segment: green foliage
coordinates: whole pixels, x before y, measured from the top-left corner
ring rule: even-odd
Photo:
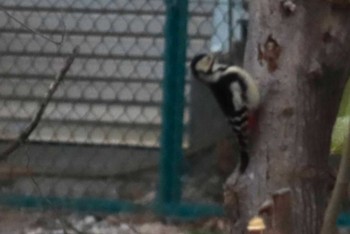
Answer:
[[[344,90],[344,91],[337,118],[333,128],[331,143],[331,154],[334,155],[341,155],[342,153],[343,145],[345,140],[347,136],[348,126],[350,119],[350,82],[348,81]]]
[[[346,116],[344,117],[339,117],[337,118],[333,128],[331,143],[331,154],[334,155],[341,155],[342,153],[343,145],[345,140],[347,136],[348,124],[349,124],[350,116]]]
[[[338,114],[338,117],[350,116],[350,81],[348,81],[344,90],[344,91],[341,102]]]

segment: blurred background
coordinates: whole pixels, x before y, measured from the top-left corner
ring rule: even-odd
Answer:
[[[124,211],[137,213],[139,209],[151,211],[156,214],[164,214],[192,218],[222,215],[222,184],[235,165],[233,138],[219,109],[206,87],[192,80],[187,68],[188,62],[195,54],[203,52],[218,52],[221,61],[232,64],[242,64],[248,18],[246,4],[240,0],[188,0],[187,49],[186,57],[179,66],[186,66],[185,82],[184,86],[173,89],[183,89],[184,101],[177,106],[183,107],[181,154],[177,163],[181,166],[169,174],[162,164],[168,160],[161,149],[169,147],[161,140],[161,133],[167,132],[163,129],[162,108],[172,103],[165,101],[163,87],[165,60],[165,45],[168,40],[164,32],[167,17],[166,4],[163,0],[66,0],[62,1],[48,0],[2,0],[0,6],[0,148],[4,150],[30,123],[56,74],[62,67],[66,58],[77,45],[80,49],[72,66],[50,102],[41,121],[26,143],[21,145],[14,153],[0,163],[0,202],[4,207],[33,208],[37,210],[83,212],[91,214],[110,213]],[[181,194],[181,198],[167,203],[184,204],[170,208],[164,202],[159,194],[160,189],[171,190]],[[170,181],[179,180],[180,187],[173,186]],[[168,5],[177,4],[177,0],[168,1]]]

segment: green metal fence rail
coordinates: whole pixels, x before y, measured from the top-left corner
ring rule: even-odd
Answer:
[[[185,83],[186,46],[187,36],[187,26],[188,4],[188,0],[179,1],[168,0],[166,3],[166,14],[167,16],[165,28],[165,50],[164,55],[165,59],[163,89],[163,121],[161,145],[160,181],[159,188],[158,199],[160,203],[178,203],[181,198],[181,183],[180,179],[183,154],[182,150],[183,132],[184,91]]]
[[[170,215],[174,215],[182,217],[186,217],[190,216],[195,217],[213,215],[222,215],[223,211],[221,207],[181,203],[181,177],[183,168],[183,151],[182,147],[183,135],[183,119],[184,101],[185,73],[187,38],[187,34],[188,0],[167,0],[167,18],[165,32],[166,43],[165,50],[165,68],[163,86],[164,99],[163,108],[163,120],[161,150],[160,177],[157,206],[161,214]]]
[[[168,0],[166,3],[166,16],[167,14],[165,29],[165,49],[164,54],[165,62],[163,88],[163,121],[161,147],[160,187],[159,188],[158,198],[161,203],[178,203],[181,198],[181,183],[180,179],[182,162],[183,155],[182,148],[183,124],[184,97],[185,81],[186,48],[187,34],[187,16],[188,0],[179,1]]]

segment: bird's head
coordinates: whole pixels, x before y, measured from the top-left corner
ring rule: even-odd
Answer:
[[[196,79],[206,82],[210,82],[210,76],[212,75],[213,71],[213,67],[216,61],[215,56],[212,54],[197,54],[192,60],[190,66],[192,74]]]

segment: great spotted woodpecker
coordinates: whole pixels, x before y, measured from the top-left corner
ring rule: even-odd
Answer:
[[[248,127],[249,115],[258,107],[260,97],[257,85],[253,78],[243,69],[237,66],[230,66],[217,63],[214,54],[198,54],[192,60],[190,66],[193,77],[205,83],[210,89],[232,128],[233,131],[237,137],[240,147],[241,161],[239,169],[241,173],[244,173],[249,163],[249,158],[247,146],[248,134]]]

